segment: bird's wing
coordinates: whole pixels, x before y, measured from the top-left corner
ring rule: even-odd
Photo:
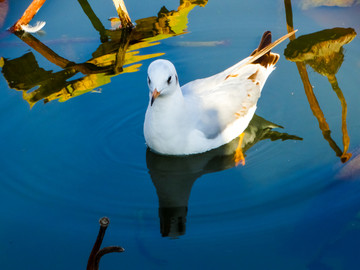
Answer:
[[[247,65],[240,69],[230,75],[224,77],[221,81],[217,78],[217,82],[211,79],[208,84],[205,79],[201,83],[201,87],[197,89],[194,87],[192,92],[185,95],[185,98],[196,100],[197,104],[199,108],[198,113],[198,121],[196,125],[197,129],[203,132],[207,138],[215,138],[224,131],[226,127],[238,119],[246,116],[249,110],[255,106],[260,96],[262,87],[267,77],[270,72],[265,68],[257,63],[251,65]]]
[[[183,95],[201,94],[205,92],[209,91],[209,89],[214,89],[225,80],[228,75],[229,75],[235,70],[246,63],[252,58],[248,57],[237,63],[231,67],[221,72],[210,77],[195,80],[188,83],[182,86],[181,89],[183,93]]]
[[[197,100],[199,106],[197,128],[202,131],[207,138],[215,138],[220,134],[231,124],[239,118],[245,118],[250,110],[255,107],[263,86],[270,73],[274,70],[274,66],[279,59],[279,55],[271,52],[271,49],[295,33],[295,31],[285,35],[271,44],[271,31],[266,31],[263,35],[259,45],[250,56],[224,71],[208,78],[196,80],[185,85],[181,89],[185,98],[189,100]]]
[[[258,48],[254,50],[252,54],[248,57],[237,63],[224,71],[210,77],[193,81],[186,84],[181,88],[184,95],[197,93],[200,94],[204,91],[205,92],[210,88],[214,88],[224,80],[224,79],[237,74],[240,74],[243,69],[248,65],[260,64],[266,68],[270,66],[274,66],[279,59],[279,55],[271,52],[273,48],[291,36],[294,35],[297,30],[295,30],[283,36],[277,40],[271,43],[271,31],[266,31],[263,35]]]

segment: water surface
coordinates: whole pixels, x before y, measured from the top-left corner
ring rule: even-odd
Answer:
[[[7,17],[3,20],[0,44],[1,69],[0,84],[0,149],[1,247],[1,269],[84,269],[98,230],[98,219],[107,215],[111,221],[102,246],[122,245],[126,253],[105,255],[99,269],[241,269],[357,269],[360,262],[358,251],[360,236],[359,157],[360,133],[359,116],[360,54],[358,4],[347,7],[304,5],[297,1],[292,1],[292,18],[297,38],[312,35],[302,48],[286,41],[273,50],[282,56],[263,90],[254,119],[248,127],[242,146],[246,165],[236,165],[232,156],[238,141],[205,154],[185,158],[159,156],[147,150],[142,131],[143,120],[148,100],[146,70],[151,61],[160,57],[171,60],[176,66],[181,84],[215,74],[249,55],[257,45],[264,31],[271,30],[275,39],[287,33],[290,22],[289,8],[281,1],[209,1],[146,1],[126,2],[129,13],[136,26],[132,33],[113,29],[108,19],[117,15],[111,1],[89,1],[90,11],[86,1],[46,2],[34,19],[46,21],[45,34],[18,36],[5,32],[21,15],[28,5],[27,1],[5,2],[8,6]],[[334,48],[335,53],[321,54],[327,48]],[[59,66],[59,59],[65,59],[68,67]],[[50,48],[55,54],[46,55],[43,48]],[[287,54],[285,48],[295,48]]]

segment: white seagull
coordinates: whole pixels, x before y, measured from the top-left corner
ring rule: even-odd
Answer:
[[[275,67],[274,66],[279,59],[279,55],[271,52],[270,50],[296,32],[294,31],[271,43],[271,32],[267,31],[263,35],[258,48],[248,57],[222,72],[207,78],[195,80],[180,87],[179,81],[175,67],[170,61],[160,59],[151,63],[148,68],[149,103],[146,112],[144,124],[144,134],[147,146],[152,150],[158,153],[168,155],[186,155],[202,153],[228,143],[243,133],[255,113],[257,103],[266,80]]]

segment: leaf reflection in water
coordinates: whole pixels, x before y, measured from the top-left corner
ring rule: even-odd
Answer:
[[[204,174],[216,172],[228,169],[237,165],[234,156],[240,139],[238,138],[223,146],[205,153],[187,156],[167,156],[157,154],[148,149],[146,155],[147,166],[153,183],[156,189],[159,200],[159,207],[160,229],[162,236],[176,238],[186,233],[185,229],[188,206],[188,202],[192,186],[197,179]],[[255,114],[249,125],[245,131],[241,146],[244,153],[258,142],[267,139],[272,141],[279,140],[302,140],[302,138],[272,130],[275,128],[283,128],[256,115]]]
[[[348,152],[350,142],[350,138],[348,134],[346,121],[347,111],[347,106],[345,98],[339,86],[335,75],[338,71],[344,59],[343,46],[351,41],[355,38],[356,34],[355,30],[351,28],[333,28],[301,36],[296,39],[294,35],[289,39],[291,40],[284,52],[284,54],[287,60],[295,62],[297,66],[311,110],[318,121],[319,125],[324,137],[328,142],[330,146],[340,158],[341,162],[345,163],[351,158],[352,154]],[[310,65],[317,73],[327,77],[329,82],[340,101],[342,109],[342,120],[343,150],[341,150],[334,140],[331,138],[329,126],[321,109],[315,95],[306,70],[306,65]],[[291,0],[284,0],[285,5],[287,26],[288,33],[293,31]]]
[[[62,57],[53,51],[39,40],[30,34],[20,31],[14,33],[24,42],[51,62],[63,69],[57,72],[47,71],[40,67],[33,53],[31,52],[14,59],[1,58],[2,72],[10,88],[23,91],[23,97],[32,107],[40,100],[47,102],[55,100],[62,102],[74,97],[90,92],[110,82],[111,78],[120,74],[138,71],[142,61],[160,56],[165,53],[157,53],[141,55],[139,50],[160,44],[160,40],[186,33],[189,12],[196,6],[203,6],[207,5],[207,0],[181,0],[177,11],[169,11],[163,6],[157,16],[137,20],[135,28],[106,29],[97,17],[86,0],[78,0],[81,6],[95,28],[99,33],[102,44],[95,51],[92,58],[85,62],[78,64]],[[77,79],[69,80],[78,73],[83,73]]]

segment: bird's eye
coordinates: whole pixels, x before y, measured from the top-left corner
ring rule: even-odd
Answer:
[[[172,79],[172,77],[170,75],[167,80],[167,83],[170,84]]]
[[[148,78],[148,83],[150,86],[151,82],[151,81],[149,77]]]

